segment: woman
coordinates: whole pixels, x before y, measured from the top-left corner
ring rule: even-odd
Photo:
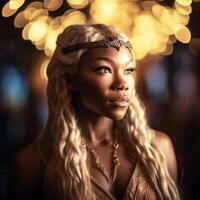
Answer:
[[[164,134],[153,130],[148,127],[143,109],[135,91],[135,61],[131,45],[125,36],[112,27],[100,24],[92,25],[71,25],[58,37],[56,50],[47,70],[48,80],[47,90],[49,111],[49,117],[43,132],[35,144],[29,146],[14,157],[9,184],[9,198],[30,199],[47,199],[84,200],[126,200],[145,199],[149,200],[180,199],[176,187],[176,161],[172,145],[169,138]]]

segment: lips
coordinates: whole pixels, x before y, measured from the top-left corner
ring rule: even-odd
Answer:
[[[129,100],[125,97],[117,97],[117,98],[110,100],[110,104],[116,106],[123,107],[127,107],[129,104]]]

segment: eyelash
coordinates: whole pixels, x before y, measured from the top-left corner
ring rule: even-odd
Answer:
[[[134,68],[129,68],[124,71],[128,71],[131,72],[127,74],[132,74],[136,71],[135,70]]]
[[[112,71],[109,67],[105,66],[100,66],[102,67],[98,67],[96,70],[96,72],[100,73],[101,74],[108,73],[106,72],[111,73],[112,73]],[[128,68],[124,71],[129,73],[124,73],[127,74],[132,74],[136,71],[135,70],[134,68]]]
[[[100,66],[102,67],[98,67],[96,70],[96,72],[101,73],[99,74],[104,74],[107,69],[107,72],[111,73],[111,69],[110,68],[105,66]],[[105,71],[102,71],[103,70]]]

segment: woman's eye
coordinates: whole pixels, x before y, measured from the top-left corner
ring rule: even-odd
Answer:
[[[125,70],[125,74],[133,74],[135,72],[135,68],[129,68]]]
[[[107,73],[111,73],[111,69],[108,67],[104,66],[103,67],[99,67],[96,69],[96,73],[97,72],[101,74]]]

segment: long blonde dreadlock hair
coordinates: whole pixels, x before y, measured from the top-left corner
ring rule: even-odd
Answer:
[[[95,200],[95,197],[90,180],[89,170],[86,164],[87,155],[86,148],[82,145],[81,138],[81,131],[77,124],[78,117],[73,106],[73,98],[65,77],[69,78],[76,74],[78,63],[82,54],[87,51],[87,48],[64,54],[62,52],[62,48],[80,43],[92,42],[102,40],[108,40],[117,38],[124,41],[128,41],[126,37],[111,26],[100,24],[93,25],[72,25],[66,28],[62,34],[58,37],[56,49],[47,70],[48,81],[47,90],[49,113],[49,117],[42,133],[38,141],[47,146],[49,160],[46,174],[45,175],[45,183],[50,179],[53,184],[59,186],[59,190],[62,199],[77,200]],[[177,200],[179,197],[176,186],[168,172],[164,158],[160,151],[156,149],[152,143],[152,139],[154,136],[154,131],[151,130],[146,123],[144,111],[137,96],[133,95],[132,101],[124,119],[115,123],[119,133],[123,131],[123,136],[130,147],[137,155],[147,174],[151,174],[150,178],[153,185],[160,200]]]

